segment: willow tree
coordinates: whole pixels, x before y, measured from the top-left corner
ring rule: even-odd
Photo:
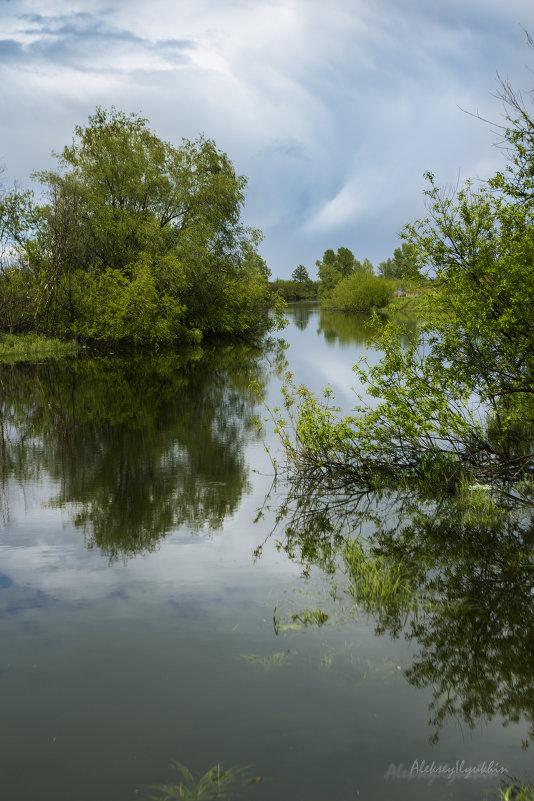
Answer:
[[[302,481],[304,476],[326,488],[399,487],[408,483],[450,489],[475,482],[499,489],[508,500],[534,505],[534,209],[532,188],[534,171],[534,118],[516,95],[507,94],[511,109],[504,132],[510,155],[509,168],[476,191],[469,182],[455,194],[443,193],[428,172],[427,217],[405,227],[404,237],[421,273],[433,282],[429,300],[435,312],[406,346],[399,334],[403,327],[377,326],[374,344],[384,352],[380,363],[369,368],[364,361],[354,366],[367,390],[351,415],[341,418],[331,404],[318,401],[306,388],[286,387],[286,405],[291,421],[279,419],[290,472]]]

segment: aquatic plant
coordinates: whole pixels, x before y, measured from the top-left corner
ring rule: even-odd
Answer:
[[[311,610],[306,608],[300,613],[295,613],[291,614],[291,618],[294,622],[301,623],[304,627],[313,624],[320,626],[324,625],[329,618],[329,614],[324,612],[320,609]]]
[[[513,784],[500,791],[500,801],[534,801],[534,788],[530,784],[522,786],[517,784]]]
[[[389,561],[382,555],[374,556],[366,553],[360,541],[355,539],[348,539],[343,549],[343,555],[349,580],[349,591],[352,597],[366,608],[380,608],[393,605],[399,608],[408,609],[413,607],[416,603],[415,591],[401,562]]]
[[[5,334],[0,335],[0,362],[31,361],[46,358],[57,358],[76,353],[80,347],[74,342],[63,342],[59,340],[34,334]]]
[[[250,663],[256,664],[266,669],[270,669],[276,666],[279,666],[288,660],[291,654],[296,653],[289,650],[285,652],[280,652],[268,655],[261,655],[252,653],[248,654],[244,653],[239,655],[241,658]]]
[[[146,801],[211,801],[211,799],[231,799],[236,797],[237,789],[247,783],[252,783],[247,779],[245,768],[235,767],[224,770],[221,765],[217,764],[204,773],[197,782],[191,771],[184,765],[174,760],[171,765],[181,776],[179,783],[163,784],[152,787],[157,793],[146,796]],[[257,781],[258,777],[251,781]]]

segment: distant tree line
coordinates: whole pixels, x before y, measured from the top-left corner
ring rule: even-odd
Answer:
[[[58,169],[38,172],[33,177],[43,186],[44,199],[37,203],[31,192],[0,192],[0,330],[18,333],[30,331],[91,341],[136,344],[199,340],[204,334],[253,336],[268,322],[268,267],[257,251],[262,233],[243,224],[241,217],[246,179],[236,174],[229,158],[204,136],[175,146],[160,139],[149,129],[147,120],[137,115],[98,108],[86,126],[75,127],[73,142],[56,155]]]
[[[336,252],[332,249],[327,249],[321,260],[316,260],[317,274],[317,281],[311,280],[307,268],[299,264],[293,272],[290,280],[278,278],[270,283],[270,289],[289,301],[320,299],[329,307],[345,310],[367,310],[373,307],[381,307],[387,304],[400,281],[422,281],[417,264],[415,248],[404,242],[400,247],[396,248],[392,257],[378,264],[377,275],[371,261],[366,257],[362,262],[357,259],[349,248],[339,247]]]
[[[271,291],[277,293],[286,301],[314,300],[318,298],[319,283],[311,279],[305,266],[299,264],[294,270],[290,280],[278,278],[270,283]]]
[[[347,247],[339,247],[335,253],[333,249],[326,249],[322,259],[317,261],[319,284],[319,295],[324,304],[332,308],[348,311],[366,311],[372,308],[379,308],[387,305],[392,296],[394,289],[398,285],[400,280],[418,278],[418,272],[414,250],[410,245],[404,244],[394,251],[393,257],[379,264],[377,276],[373,265],[369,259],[359,261]]]

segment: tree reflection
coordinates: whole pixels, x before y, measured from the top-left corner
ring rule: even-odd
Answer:
[[[436,499],[406,493],[368,493],[342,497],[305,493],[303,483],[291,487],[278,521],[284,520],[285,533],[278,546],[309,570],[312,564],[346,579],[345,599],[349,595],[359,608],[375,617],[376,632],[404,637],[416,646],[416,652],[406,676],[412,686],[432,688],[433,699],[429,710],[434,742],[439,739],[439,729],[452,717],[472,727],[499,715],[504,724],[527,721],[530,739],[534,738],[534,535],[533,514],[508,507],[503,497],[493,498],[491,488],[467,487],[461,500],[446,496]],[[347,555],[347,530],[360,531],[357,541],[365,563],[357,572]],[[370,591],[362,579],[366,569],[373,570],[377,589]]]
[[[286,310],[286,315],[295,325],[300,330],[305,330],[313,313],[317,312],[318,305],[316,301],[308,302],[304,301],[293,304],[289,304]]]
[[[323,335],[326,342],[333,345],[337,341],[342,345],[348,345],[352,344],[361,345],[367,343],[369,339],[372,316],[368,314],[345,313],[321,307],[319,318],[318,333]],[[418,323],[417,318],[408,318],[402,322],[408,334],[416,331]],[[386,320],[385,315],[379,315],[382,320]]]
[[[326,342],[333,345],[338,340],[341,345],[354,344],[361,345],[367,342],[369,338],[369,330],[368,326],[370,315],[345,313],[321,308],[319,318],[318,333],[323,335]]]
[[[74,523],[83,530],[89,548],[98,547],[112,559],[154,549],[161,537],[182,524],[192,531],[220,529],[226,517],[234,513],[249,485],[243,450],[246,441],[258,435],[251,421],[255,404],[261,402],[269,371],[283,369],[283,352],[272,345],[270,363],[258,349],[244,345],[226,345],[191,351],[178,355],[91,358],[0,366],[1,418],[1,473],[5,503],[9,478],[25,483],[49,476],[59,488],[48,504],[70,510]],[[260,396],[249,389],[252,379]]]
[[[432,512],[415,514],[413,521],[396,533],[391,532],[379,538],[378,549],[403,563],[415,578],[419,593],[432,600],[421,613],[412,615],[405,631],[408,638],[417,642],[420,649],[407,675],[409,682],[417,687],[432,687],[431,723],[437,732],[445,720],[451,716],[464,721],[473,729],[479,722],[500,714],[504,722],[528,721],[530,738],[534,738],[534,684],[532,674],[534,655],[534,527],[532,520],[508,518],[499,526],[473,521],[455,520],[452,509],[444,508],[438,516]]]

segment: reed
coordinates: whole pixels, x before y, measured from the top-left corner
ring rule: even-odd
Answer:
[[[501,791],[499,797],[500,801],[534,801],[534,787],[530,784],[522,786],[515,784],[513,784]]]
[[[146,801],[210,801],[214,799],[232,799],[238,797],[238,791],[242,786],[258,779],[248,780],[244,768],[236,767],[224,770],[220,764],[213,766],[197,780],[186,766],[174,760],[171,765],[180,775],[180,781],[176,783],[158,785],[149,789],[155,790],[156,794],[145,796]]]
[[[63,356],[75,354],[79,350],[79,346],[73,342],[66,342],[34,334],[5,334],[0,334],[0,361],[4,362],[23,361],[31,361],[44,358],[59,358]]]
[[[406,608],[414,604],[414,590],[405,572],[401,563],[388,562],[383,556],[373,556],[365,552],[360,541],[351,538],[344,544],[343,555],[349,580],[349,592],[354,599],[360,602],[366,607],[382,608],[392,606]]]

